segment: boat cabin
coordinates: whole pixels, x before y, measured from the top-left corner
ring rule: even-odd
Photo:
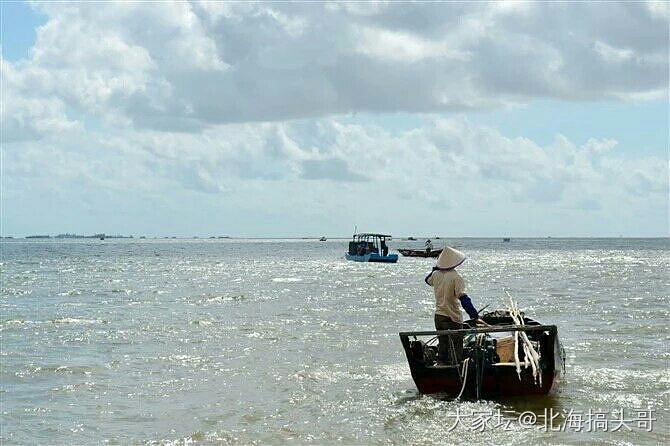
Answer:
[[[370,233],[360,233],[354,235],[352,239],[349,243],[349,248],[346,254],[346,259],[351,260],[365,262],[384,262],[393,263],[397,262],[398,254],[389,254],[389,248],[386,242],[391,239],[391,235]]]
[[[386,240],[391,237],[390,235],[366,233],[362,233],[353,235],[353,240],[349,242],[349,254],[354,255],[362,255],[372,253],[384,255],[388,255],[388,247],[386,244]]]

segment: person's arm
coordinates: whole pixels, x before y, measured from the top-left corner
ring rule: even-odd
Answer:
[[[473,304],[470,298],[467,294],[465,288],[465,283],[460,274],[456,279],[455,283],[455,287],[454,291],[460,302],[463,308],[471,319],[478,319],[478,313]]]
[[[435,270],[433,269],[424,279],[425,283],[430,286],[433,286],[433,273]]]
[[[470,318],[474,320],[478,319],[478,313],[473,304],[470,298],[467,294],[462,294],[459,298],[461,305],[466,312],[470,317]]]

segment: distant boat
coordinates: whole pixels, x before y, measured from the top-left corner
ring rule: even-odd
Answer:
[[[510,238],[506,237],[505,239],[504,237],[502,241],[505,242],[510,242],[511,240]]]
[[[140,236],[140,239],[146,239],[146,236]]]
[[[442,251],[442,247],[438,249],[426,250],[427,249],[422,250],[418,249],[397,249],[403,256],[410,257],[420,257],[425,258],[434,257],[438,257]]]
[[[106,235],[102,234],[99,236],[99,240],[105,240],[105,236]]]
[[[406,239],[409,241],[416,241],[417,239],[411,236]]]
[[[388,254],[388,247],[385,240],[390,239],[391,235],[368,233],[361,233],[359,234],[354,234],[352,241],[349,242],[349,249],[345,256],[347,260],[362,262],[396,263],[398,260],[398,254]]]
[[[321,242],[327,241],[327,238],[325,236],[321,236],[323,237],[320,237],[319,241],[323,241]]]

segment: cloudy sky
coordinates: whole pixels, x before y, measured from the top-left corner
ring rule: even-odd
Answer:
[[[350,235],[354,228],[404,235],[485,236],[662,236],[668,234],[668,111],[669,9],[667,3],[315,3],[230,3],[194,1],[167,3],[2,3],[2,231],[4,235],[70,232],[194,236],[215,235],[254,236]]]

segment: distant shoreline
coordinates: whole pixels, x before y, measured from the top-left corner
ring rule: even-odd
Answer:
[[[240,236],[236,237],[228,236],[157,236],[111,235],[98,234],[94,235],[58,235],[0,236],[0,240],[27,241],[52,241],[114,239],[139,241],[140,240],[197,240],[202,241],[225,240],[292,240],[319,241],[321,236],[288,237],[274,236],[270,237],[254,236]],[[393,237],[392,241],[414,242],[429,239],[438,241],[443,240],[473,239],[492,240],[500,240],[508,238],[512,241],[517,240],[605,240],[630,239],[670,239],[670,236],[559,236],[533,237],[483,236],[439,236],[435,237],[413,236],[416,240],[408,240],[408,236]],[[327,240],[350,240],[352,236],[326,236]]]

